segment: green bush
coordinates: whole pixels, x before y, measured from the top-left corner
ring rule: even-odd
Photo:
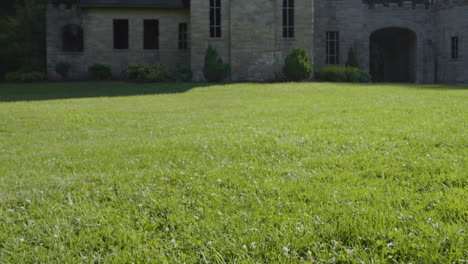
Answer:
[[[313,76],[313,68],[309,58],[305,49],[301,48],[292,48],[285,60],[285,63],[283,68],[283,72],[287,79],[291,81],[300,81],[308,79]]]
[[[324,66],[317,74],[317,78],[322,81],[337,82],[346,82],[347,79],[344,67],[336,66]]]
[[[325,66],[317,73],[317,77],[319,80],[331,82],[369,82],[371,78],[368,74],[356,68],[351,67],[333,66]]]
[[[64,79],[68,78],[69,71],[71,67],[71,64],[67,62],[58,62],[55,66],[55,71]]]
[[[193,74],[190,68],[186,67],[178,67],[172,71],[171,74],[171,79],[176,81],[179,82],[187,82],[192,81]]]
[[[149,68],[148,74],[147,74],[145,79],[148,81],[155,82],[166,82],[171,80],[171,74],[167,68],[163,65],[150,65]]]
[[[27,82],[42,81],[46,77],[44,73],[36,71],[31,71],[33,72],[10,72],[6,74],[5,73],[5,78],[7,81],[11,81],[18,82],[16,81]]]
[[[347,67],[351,67],[359,69],[360,67],[357,61],[357,59],[354,51],[353,48],[350,48],[348,51],[348,56],[347,60],[345,64]]]
[[[171,74],[168,70],[164,65],[157,64],[145,65],[140,64],[138,65],[131,65],[127,67],[126,73],[126,77],[130,80],[146,81],[155,82],[163,82],[171,80]]]
[[[208,46],[205,57],[205,61],[203,71],[206,80],[212,82],[218,82],[222,81],[228,77],[230,70],[229,64],[224,64],[216,49],[212,46]]]
[[[91,78],[95,80],[107,80],[111,79],[112,76],[110,66],[101,64],[93,64],[88,68],[88,72],[89,72]]]
[[[370,82],[371,78],[370,75],[362,71],[357,68],[349,67],[345,67],[344,69],[346,77],[346,81],[349,82],[355,82],[366,83]]]

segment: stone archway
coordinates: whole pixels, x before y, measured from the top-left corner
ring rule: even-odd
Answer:
[[[375,82],[415,82],[417,73],[416,68],[417,37],[415,32],[407,28],[393,27],[389,27],[374,31],[370,36],[370,72]]]

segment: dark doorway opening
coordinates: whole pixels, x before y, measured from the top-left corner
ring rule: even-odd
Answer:
[[[378,30],[372,33],[370,37],[370,70],[373,80],[377,82],[415,82],[416,78],[416,34],[411,30],[403,28],[397,28],[392,27]]]

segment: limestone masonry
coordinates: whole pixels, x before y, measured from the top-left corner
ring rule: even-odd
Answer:
[[[47,9],[47,59],[48,75],[50,79],[60,79],[54,68],[59,61],[72,64],[70,77],[74,79],[88,79],[88,67],[96,63],[109,65],[115,78],[121,77],[129,64],[163,64],[169,67],[191,67],[195,81],[203,81],[203,68],[205,52],[209,45],[215,46],[223,60],[231,65],[230,81],[275,81],[281,76],[285,56],[292,47],[302,47],[306,49],[316,69],[329,65],[345,65],[349,50],[353,49],[361,69],[372,74],[375,80],[386,82],[443,83],[468,83],[468,0],[391,1],[384,5],[382,1],[344,0],[231,0],[96,0],[81,0],[77,6],[49,5]]]

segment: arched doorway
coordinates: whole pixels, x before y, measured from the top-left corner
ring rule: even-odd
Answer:
[[[370,72],[375,82],[415,82],[416,78],[416,46],[417,38],[414,32],[408,29],[395,27],[391,27],[378,30],[373,32],[370,37]]]

